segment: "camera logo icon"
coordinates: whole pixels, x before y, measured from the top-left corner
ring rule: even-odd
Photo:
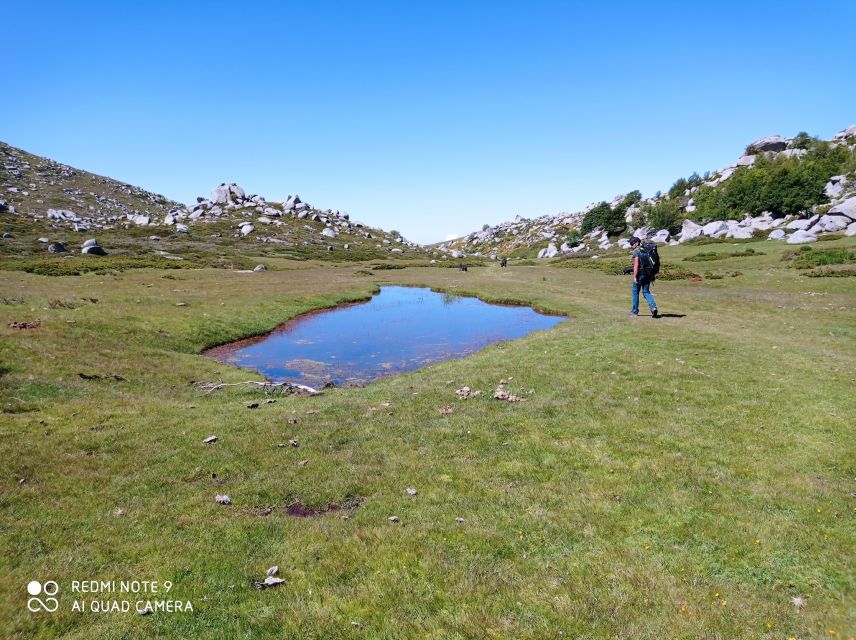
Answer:
[[[38,581],[34,580],[27,584],[27,591],[30,597],[27,602],[27,607],[29,611],[36,612],[44,610],[51,613],[57,611],[59,604],[57,598],[53,597],[57,595],[59,591],[59,586],[57,582],[51,580],[47,581],[43,584]],[[47,597],[43,599],[39,597],[42,594]]]

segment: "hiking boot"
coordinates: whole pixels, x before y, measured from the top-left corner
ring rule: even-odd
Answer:
[[[652,310],[652,318],[654,318],[656,319],[660,317],[658,310],[656,308]]]
[[[638,312],[634,312],[632,311],[627,313],[628,316],[638,316]]]

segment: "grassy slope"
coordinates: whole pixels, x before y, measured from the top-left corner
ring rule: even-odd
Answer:
[[[658,283],[654,289],[662,310],[686,318],[628,318],[628,279],[588,270],[538,267],[398,270],[356,274],[367,266],[279,262],[269,273],[132,270],[113,275],[48,278],[20,272],[0,272],[0,296],[24,296],[23,305],[0,305],[0,525],[0,636],[13,638],[262,637],[554,637],[605,638],[815,638],[856,634],[854,431],[856,364],[856,283],[853,278],[806,278],[780,261],[782,244],[762,242],[751,245],[767,255],[684,265],[691,269],[745,274],[711,281]],[[281,398],[252,412],[244,404],[259,393],[231,389],[201,397],[188,380],[245,380],[254,376],[193,354],[208,345],[263,331],[305,309],[367,295],[383,282],[431,285],[568,312],[572,319],[551,330],[361,389],[333,390],[318,398]],[[176,597],[194,602],[194,615],[71,614],[68,581],[88,578],[173,580]],[[65,588],[64,614],[27,614],[24,587],[29,580],[53,578]],[[297,499],[312,506],[363,496],[366,500],[349,517],[290,518],[282,507]],[[512,375],[511,391],[534,390],[527,403],[505,404],[488,397],[498,380]],[[287,584],[261,593],[251,586],[275,563]],[[718,246],[666,248],[663,260],[677,260]],[[96,297],[74,309],[46,309],[48,299],[75,300]],[[83,381],[77,372],[123,375],[128,382]],[[464,383],[487,394],[456,402],[454,390]],[[8,321],[43,319],[36,331],[8,330]],[[232,496],[231,508],[213,503],[215,492]],[[808,597],[801,613],[789,601],[794,594]],[[212,433],[221,438],[213,447],[199,442]],[[275,446],[295,436],[300,448]],[[455,413],[441,416],[437,408],[450,403]],[[820,245],[853,246],[852,238]],[[275,506],[265,518],[253,509]]]

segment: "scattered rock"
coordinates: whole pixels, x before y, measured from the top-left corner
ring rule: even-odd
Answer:
[[[288,444],[292,447],[299,447],[299,443],[297,439],[290,439],[289,441],[288,439]]]
[[[66,247],[61,243],[57,242],[53,242],[48,245],[47,250],[50,253],[62,253],[67,252]]]
[[[388,516],[388,521],[392,523],[398,523],[399,521],[399,517],[394,515],[389,517]]]
[[[460,524],[464,522],[465,521],[464,518],[460,517],[456,517],[455,520],[456,523]]]
[[[448,415],[454,412],[454,406],[450,405],[439,408],[439,413],[443,415]]]
[[[417,495],[417,491],[415,488],[411,487],[407,487],[406,490],[407,494],[411,496],[413,496]]]
[[[526,402],[526,398],[519,397],[509,393],[500,386],[494,391],[493,398],[509,402]]]
[[[216,435],[212,435],[201,441],[205,444],[212,444],[217,442],[218,438]]]
[[[99,245],[94,245],[90,246],[85,246],[81,249],[81,253],[86,255],[90,255],[103,256],[107,255],[106,251]]]
[[[679,241],[682,243],[698,237],[702,234],[702,227],[690,220],[684,220],[680,234]]]
[[[273,576],[277,574],[279,570],[278,566],[275,565],[267,569],[266,574],[268,576]]]
[[[114,510],[114,516],[119,517],[124,516],[126,512],[123,508],[119,507]]]
[[[255,272],[259,272],[266,271],[267,267],[263,264],[259,264],[254,267],[253,271]]]
[[[249,409],[255,409],[259,407],[259,403],[257,402],[248,402],[245,406]]]
[[[787,148],[789,140],[778,135],[774,135],[761,138],[751,143],[747,148],[747,153],[756,154],[762,152],[776,152],[783,151]]]
[[[214,496],[214,501],[222,505],[231,505],[232,503],[231,498],[227,495],[222,495],[218,494]]]
[[[808,231],[802,230],[801,229],[796,231],[787,238],[786,242],[789,244],[802,244],[815,242],[817,239],[816,235]]]

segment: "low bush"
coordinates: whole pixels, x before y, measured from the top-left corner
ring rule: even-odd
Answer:
[[[783,260],[791,260],[792,266],[798,269],[806,269],[821,266],[844,264],[856,262],[856,252],[850,248],[835,248],[805,251],[801,251],[796,255],[786,251]]]
[[[856,277],[856,269],[849,268],[841,269],[834,269],[827,267],[823,267],[823,268],[807,271],[801,274],[808,277]]]
[[[737,257],[748,257],[766,255],[762,252],[757,252],[751,248],[747,248],[741,251],[729,252],[720,252],[720,253],[712,251],[708,252],[703,252],[684,258],[685,261],[696,262],[720,260]]]
[[[657,280],[665,280],[663,281],[689,279],[699,277],[697,274],[682,266],[673,264],[661,264],[660,272],[657,276]]]
[[[208,266],[184,260],[180,261],[157,257],[142,257],[110,256],[100,257],[84,256],[74,257],[40,258],[8,258],[0,259],[0,270],[17,271],[23,271],[39,275],[54,276],[74,276],[90,273],[102,274],[110,272],[141,268],[168,269],[197,268]]]

